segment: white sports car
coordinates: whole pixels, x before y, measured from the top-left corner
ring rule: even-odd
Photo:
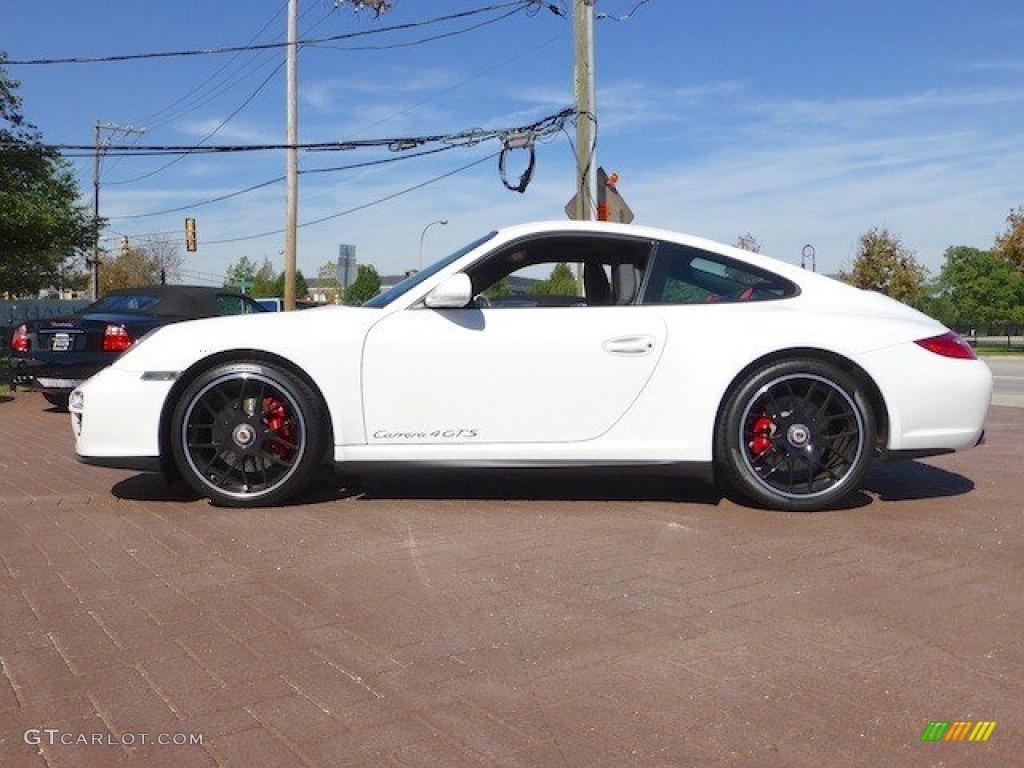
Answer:
[[[222,506],[279,504],[301,490],[318,466],[329,462],[381,472],[411,464],[541,467],[666,465],[717,480],[757,505],[788,510],[815,510],[835,504],[858,489],[869,462],[876,456],[917,457],[968,448],[980,443],[991,392],[991,373],[965,342],[936,321],[898,302],[757,254],[672,232],[617,224],[552,222],[512,227],[482,237],[357,308],[327,307],[299,312],[217,318],[181,323],[156,330],[71,394],[77,457],[89,464],[164,471]]]

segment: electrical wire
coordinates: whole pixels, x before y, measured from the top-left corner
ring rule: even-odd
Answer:
[[[269,74],[253,93],[248,96],[235,110],[217,125],[214,129],[203,136],[194,146],[192,151],[185,152],[159,167],[149,172],[130,179],[105,182],[109,185],[115,185],[131,183],[146,179],[158,174],[186,158],[205,145],[203,144],[220,131],[236,116],[258,96],[284,66],[283,61]]]
[[[225,127],[263,91],[275,76],[284,66],[284,62],[280,62],[246,99],[211,131],[206,134],[196,142],[196,146],[202,145]],[[189,155],[183,154],[149,172],[127,179],[105,182],[109,186],[113,186],[134,183],[154,176],[166,170],[184,159]],[[234,84],[229,82],[225,84],[221,90],[210,93],[207,97],[172,115],[157,125],[162,125],[199,108],[218,96]],[[259,37],[284,10],[286,5],[257,32],[250,39],[250,43]],[[334,7],[307,31],[312,32],[333,14]],[[251,60],[239,70],[240,73],[265,54],[255,54]],[[300,22],[314,7],[310,6],[299,18]],[[230,62],[215,73],[213,77],[224,71],[232,63]],[[236,54],[231,61],[235,61],[242,54]],[[207,78],[203,85],[210,82],[211,78]],[[194,89],[192,93],[197,93],[199,89]],[[187,96],[174,103],[179,103]]]
[[[630,20],[641,6],[643,6],[651,0],[639,0],[629,12],[620,16],[616,16],[606,13],[601,13],[595,14],[595,20],[609,20],[622,22]]]
[[[413,41],[383,45],[349,46],[341,46],[321,44],[309,44],[310,48],[339,50],[340,51],[380,51],[414,47],[428,43],[465,34],[502,21],[526,10],[527,6],[520,6],[494,18],[453,31],[424,37]]]
[[[587,163],[581,171],[577,179],[577,188],[587,188],[587,180],[596,152],[598,141],[598,121],[595,114],[588,112],[584,113],[575,113],[575,118],[574,122],[584,118],[592,121],[594,128],[590,151],[587,158]],[[578,157],[578,152],[574,142],[570,134],[565,129],[563,124],[562,131],[567,138],[574,157]],[[597,210],[597,200],[590,200],[589,211],[596,216]],[[590,197],[589,190],[586,197]]]
[[[212,204],[237,197],[284,181],[286,177],[282,175],[250,186],[243,189],[190,204],[173,208],[150,212],[107,217],[108,221],[144,218],[191,210],[203,206]],[[327,173],[358,169],[388,164],[453,150],[457,146],[443,146],[434,149],[375,160],[326,168],[299,170],[299,175],[305,175]]]
[[[463,172],[471,168],[498,157],[499,152],[495,152],[455,169],[420,183],[354,207],[332,214],[298,224],[298,228],[309,227],[361,211],[382,203],[392,200]],[[233,243],[256,239],[285,233],[284,227],[256,234],[232,238],[204,241],[209,245]]]
[[[108,145],[104,155],[117,156],[124,154],[135,156],[143,156],[177,154],[207,154],[230,153],[291,149],[310,151],[343,151],[373,147],[385,147],[392,151],[401,152],[427,144],[440,142],[461,146],[470,146],[514,133],[531,132],[538,136],[547,136],[562,129],[566,121],[577,112],[571,108],[567,108],[543,118],[530,125],[507,129],[489,129],[475,128],[452,134],[434,134],[421,136],[288,144],[212,145]],[[67,157],[92,156],[94,149],[93,145],[73,144],[39,144],[41,148],[71,153]],[[18,146],[16,142],[0,142],[0,149]],[[88,155],[76,155],[75,152],[88,152]]]
[[[215,48],[114,55],[90,57],[81,56],[7,60],[4,65],[13,66],[109,63],[150,59],[218,55],[237,52],[270,50],[288,47],[288,42],[269,43]],[[319,45],[336,41],[376,35],[416,28],[446,21],[454,20],[514,6],[530,6],[538,4],[538,0],[511,0],[506,2],[429,19],[356,32],[345,33],[314,39],[304,39],[296,41],[296,45],[301,46]]]

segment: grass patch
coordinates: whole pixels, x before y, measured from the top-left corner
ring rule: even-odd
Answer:
[[[977,346],[975,349],[976,354],[981,357],[1017,357],[1024,356],[1024,347],[992,346]]]

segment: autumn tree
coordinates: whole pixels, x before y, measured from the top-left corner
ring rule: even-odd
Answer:
[[[995,240],[994,254],[1010,263],[1018,270],[1024,270],[1024,207],[1019,207],[1010,211],[1007,217],[1007,230],[1001,235]]]
[[[80,203],[79,191],[70,165],[54,150],[45,146],[37,129],[25,120],[21,112],[21,100],[16,93],[19,83],[11,79],[2,65],[7,55],[0,51],[0,293],[16,296],[34,293],[45,287],[71,283],[80,278],[84,257],[95,243],[96,233],[91,216]]]
[[[905,246],[898,235],[891,233],[887,229],[875,227],[861,236],[857,254],[851,272],[840,272],[841,279],[857,287],[880,292],[905,303],[916,306],[922,302],[926,292],[927,270],[917,262],[914,252]]]
[[[108,258],[104,262],[100,274],[99,294],[105,294],[113,290],[151,285],[158,283],[160,266],[157,260],[150,251],[144,248],[130,248],[120,253],[112,260]]]

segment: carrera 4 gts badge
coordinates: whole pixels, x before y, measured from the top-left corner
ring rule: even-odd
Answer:
[[[427,431],[402,431],[378,430],[373,433],[373,438],[380,440],[418,440],[439,439],[443,440],[462,439],[472,439],[478,437],[478,429],[461,428],[459,429],[443,429]]]

